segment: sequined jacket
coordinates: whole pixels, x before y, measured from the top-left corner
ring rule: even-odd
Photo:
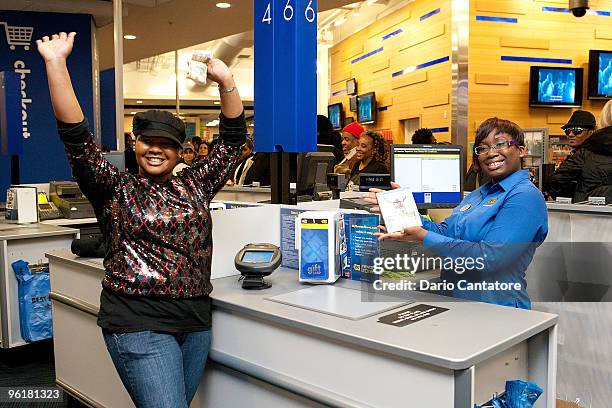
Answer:
[[[206,158],[163,183],[137,175],[121,172],[103,158],[101,151],[94,142],[86,120],[78,124],[59,124],[59,133],[65,147],[74,176],[83,192],[93,205],[106,245],[104,287],[121,294],[173,298],[186,298],[207,295],[213,290],[210,280],[212,252],[211,223],[209,203],[224,184],[237,165],[246,134],[246,126],[243,113],[240,117],[230,119],[220,116],[220,141]]]

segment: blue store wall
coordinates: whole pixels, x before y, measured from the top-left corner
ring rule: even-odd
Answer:
[[[0,11],[0,23],[0,71],[13,71],[22,69],[22,98],[25,91],[25,97],[22,103],[22,119],[24,123],[24,153],[20,158],[20,182],[26,183],[46,182],[52,180],[61,180],[72,179],[64,150],[56,131],[56,124],[51,106],[44,64],[37,51],[35,41],[43,36],[63,31],[77,31],[74,50],[68,61],[68,66],[77,97],[86,116],[93,124],[93,98],[91,32],[91,19],[89,15],[73,14]],[[0,156],[0,201],[5,201],[5,192],[10,182],[9,170],[10,166],[10,157]],[[10,38],[8,27],[19,27],[21,34],[27,35],[29,28],[33,29],[31,39],[16,44],[12,50],[8,42],[16,38]]]

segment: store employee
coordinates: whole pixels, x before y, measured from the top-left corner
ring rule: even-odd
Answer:
[[[425,248],[434,252],[445,260],[450,259],[467,266],[465,270],[443,268],[440,281],[446,282],[444,294],[456,297],[515,307],[529,309],[531,305],[526,286],[525,272],[531,261],[537,247],[546,237],[548,229],[546,205],[542,193],[530,182],[528,170],[521,170],[521,158],[525,155],[524,138],[522,131],[514,122],[491,117],[477,128],[473,160],[475,168],[480,169],[492,180],[469,194],[445,221],[439,224],[422,217],[423,227],[406,228],[402,232],[377,234],[381,239],[390,238],[411,241],[423,241]],[[465,290],[465,282],[478,284],[481,289]],[[369,193],[367,200],[376,204],[375,194]],[[512,288],[506,290],[486,289],[501,286]]]

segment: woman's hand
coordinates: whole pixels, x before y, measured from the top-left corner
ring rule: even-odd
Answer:
[[[362,198],[367,202],[371,204],[372,204],[376,205],[370,209],[370,212],[376,213],[380,213],[380,209],[378,206],[378,201],[376,195],[376,194],[385,190],[383,190],[375,188],[371,188],[368,192],[364,194]],[[396,189],[400,188],[400,185],[394,182],[389,183],[391,184],[391,189]]]
[[[232,73],[225,63],[218,59],[212,58],[207,61],[207,75],[208,79],[212,80],[224,88],[230,88],[235,86]]]
[[[378,237],[379,240],[390,239],[398,240],[403,241],[423,241],[428,231],[421,227],[416,226],[412,227],[405,228],[400,232],[387,233],[385,232],[375,233],[374,235]],[[387,230],[382,226],[378,227],[383,231]]]
[[[40,40],[36,40],[37,47],[40,54],[43,58],[45,62],[47,62],[58,59],[66,60],[73,48],[74,40],[76,33],[71,31],[68,35],[64,32],[60,32],[59,34],[52,34],[51,39],[47,36],[45,36]]]

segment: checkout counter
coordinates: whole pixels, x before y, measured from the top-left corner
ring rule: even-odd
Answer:
[[[545,390],[535,407],[555,407],[557,316],[549,313],[515,309],[482,303],[461,301],[424,293],[414,293],[412,299],[399,299],[394,303],[364,302],[360,283],[342,279],[332,286],[314,286],[299,284],[296,270],[281,268],[266,278],[273,288],[260,291],[243,291],[234,263],[234,255],[248,242],[268,242],[280,246],[281,205],[268,205],[212,212],[214,249],[212,269],[213,339],[206,373],[192,407],[252,406],[291,407],[331,406],[336,407],[443,407],[472,408],[474,403],[485,403],[496,392],[501,392],[507,379],[533,380]],[[79,258],[67,251],[51,251],[47,255],[50,260],[57,384],[93,407],[128,407],[133,406],[112,365],[96,322],[101,282],[104,272],[101,259]],[[297,291],[328,287],[335,297],[348,296],[342,311],[314,310],[296,306],[278,299],[295,295]],[[416,305],[447,309],[441,313],[402,327],[380,323],[379,318]],[[330,209],[336,202],[309,203],[308,209]],[[313,292],[309,299],[320,306],[330,299]],[[342,315],[365,305],[370,312],[355,316]]]
[[[0,348],[9,348],[27,344],[21,336],[19,314],[18,282],[10,264],[18,260],[24,260],[33,265],[46,263],[45,252],[49,251],[69,249],[73,239],[79,236],[79,231],[75,229],[37,223],[33,224],[19,224],[7,223],[1,220],[0,225]]]

